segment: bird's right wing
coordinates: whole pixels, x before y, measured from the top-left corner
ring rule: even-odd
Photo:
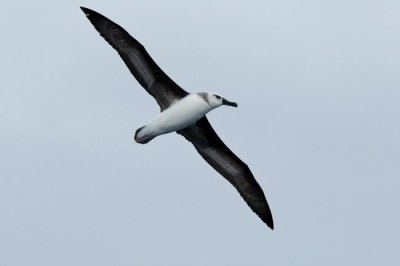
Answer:
[[[272,215],[264,194],[261,188],[255,179],[248,166],[235,155],[222,141],[215,132],[205,116],[201,119],[191,126],[176,132],[182,135],[195,146],[196,149],[199,153],[210,165],[230,182],[237,190],[249,206],[261,219],[265,223],[272,229],[274,228]]]
[[[146,51],[144,47],[126,31],[122,27],[100,14],[87,8],[81,7],[82,10],[93,25],[100,34],[119,54],[131,72],[140,84],[145,88],[148,93],[154,97],[160,106],[162,111],[166,109],[176,101],[186,96],[188,93],[175,83],[172,79],[168,77],[154,61]]]

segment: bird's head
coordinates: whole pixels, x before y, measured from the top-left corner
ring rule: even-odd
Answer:
[[[214,108],[216,108],[222,105],[233,106],[231,107],[236,107],[238,106],[237,103],[233,102],[231,102],[227,100],[220,95],[215,93],[208,93],[207,98],[208,103]]]

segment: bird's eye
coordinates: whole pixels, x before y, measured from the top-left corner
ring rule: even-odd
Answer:
[[[217,99],[221,99],[221,97],[217,95],[215,95]]]

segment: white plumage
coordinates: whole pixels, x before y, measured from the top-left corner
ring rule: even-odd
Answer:
[[[224,104],[226,105],[237,106],[237,104],[228,101],[219,95],[214,93],[192,93],[173,104],[168,108],[159,114],[148,124],[138,129],[135,134],[135,141],[139,143],[147,143],[152,139],[160,135],[181,130],[195,123],[210,111]]]

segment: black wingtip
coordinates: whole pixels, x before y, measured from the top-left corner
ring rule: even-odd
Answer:
[[[274,230],[274,224],[272,214],[270,209],[268,205],[268,215],[263,220],[271,230]]]
[[[271,221],[270,220],[268,224],[267,222],[267,226],[272,230],[274,230],[274,224],[272,218]]]
[[[95,11],[85,7],[80,6],[82,7],[80,7],[83,12],[84,12],[87,17],[94,15],[101,16],[100,14]]]
[[[85,7],[82,6],[80,7],[83,12],[88,15],[92,10],[89,9]]]
[[[272,215],[269,209],[268,208],[268,212],[260,215],[259,216],[264,223],[272,230],[274,230],[274,224],[273,220]]]
[[[80,9],[88,16],[91,10],[85,7],[82,7],[81,5]]]

